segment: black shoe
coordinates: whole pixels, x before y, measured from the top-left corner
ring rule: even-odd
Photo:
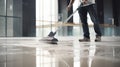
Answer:
[[[84,37],[83,39],[79,39],[80,42],[90,42],[90,38],[88,38]]]
[[[95,42],[100,42],[101,40],[101,36],[96,36]]]

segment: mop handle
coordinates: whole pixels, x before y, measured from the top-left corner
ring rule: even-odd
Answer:
[[[76,13],[79,8],[79,6],[68,18],[64,21],[63,22],[67,23],[68,20]],[[61,24],[57,30],[56,29],[55,34],[62,26],[62,22]]]
[[[65,21],[63,22],[66,22],[76,13],[78,9],[76,9]]]

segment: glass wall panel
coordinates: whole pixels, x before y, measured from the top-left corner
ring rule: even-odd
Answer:
[[[13,18],[7,18],[7,36],[13,36]]]
[[[22,36],[22,25],[21,27],[22,23],[22,0],[0,0],[0,37],[4,37],[9,36],[7,37],[16,36]]]
[[[22,20],[19,18],[7,18],[7,36],[10,37],[17,37],[20,36],[18,37],[22,36],[22,23],[21,25]]]
[[[0,36],[3,37],[5,36],[5,32],[6,28],[5,25],[6,27],[5,21],[5,17],[0,17]]]
[[[5,4],[6,0],[0,0],[0,17],[2,14],[2,16],[6,14],[6,2]]]
[[[6,1],[7,5],[6,4],[7,7],[7,16],[13,16],[13,0],[8,0]]]
[[[21,21],[22,23],[22,19],[20,18],[13,18],[13,28],[14,32],[13,30],[14,37],[18,37],[22,36],[22,26],[23,28]]]
[[[14,0],[13,3],[13,16],[20,17],[22,17],[22,0]]]

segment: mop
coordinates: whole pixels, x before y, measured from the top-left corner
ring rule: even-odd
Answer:
[[[42,41],[53,44],[57,44],[58,40],[58,39],[54,37],[58,30],[60,30],[62,27],[62,23],[55,32],[51,31],[48,35],[48,36],[41,39]],[[79,8],[79,6],[65,21],[62,22],[67,22],[77,11]]]
[[[63,25],[61,24],[55,32],[53,32],[51,31],[48,35],[48,36],[43,38],[42,41],[45,41],[52,44],[57,44],[58,40],[58,39],[54,37],[57,32],[57,31],[61,29]],[[78,7],[65,21],[62,22],[67,22],[77,11],[77,9],[78,11],[80,7],[82,7],[87,6],[91,4],[91,2],[86,3],[88,4],[83,4]]]

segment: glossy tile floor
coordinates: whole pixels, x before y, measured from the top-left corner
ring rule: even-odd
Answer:
[[[10,37],[4,38],[0,38],[0,67],[120,67],[120,37],[116,36],[103,36],[102,38],[102,42],[94,42],[94,37],[91,38],[91,42],[79,42],[78,39],[83,37],[71,36],[63,36],[65,37],[60,36],[62,37],[57,37],[59,40],[58,44],[49,44],[38,40],[42,38],[32,37],[25,38],[23,37],[18,37],[20,38],[14,37],[15,38]]]
[[[43,28],[37,29],[37,37],[26,37],[28,38],[22,37],[0,37],[0,67],[120,67],[120,27],[101,27],[102,32],[103,36],[102,38],[102,42],[94,42],[95,36],[95,34],[92,26],[91,28],[90,26],[91,42],[79,42],[78,40],[80,37],[81,39],[83,34],[82,31],[82,27],[76,26],[73,27],[71,26],[67,27],[62,27],[57,33],[55,37],[59,40],[58,44],[50,44],[39,40],[43,38],[40,38],[42,35],[43,37],[47,35],[48,35],[50,28]]]

